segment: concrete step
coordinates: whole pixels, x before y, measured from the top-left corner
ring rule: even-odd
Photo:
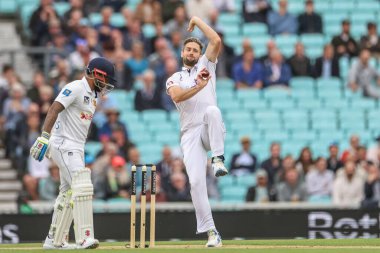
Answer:
[[[22,189],[22,185],[20,181],[12,180],[13,181],[9,181],[1,182],[0,185],[0,191],[20,191]]]
[[[0,192],[0,203],[3,202],[13,202],[17,201],[18,196],[18,192],[14,191],[9,191],[11,192]]]
[[[5,170],[12,169],[12,165],[10,160],[6,159],[0,159],[0,170]]]
[[[9,169],[7,170],[0,170],[0,180],[13,180],[17,179],[17,172],[15,170]]]
[[[5,203],[0,202],[0,213],[5,214],[13,214],[18,212],[17,203],[15,202],[3,202]]]

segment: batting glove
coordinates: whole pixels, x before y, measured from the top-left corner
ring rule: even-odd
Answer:
[[[50,134],[46,132],[42,132],[42,134],[40,138],[39,136],[31,148],[30,151],[31,156],[36,160],[41,161],[42,161],[44,157],[46,152],[47,152],[50,135]]]

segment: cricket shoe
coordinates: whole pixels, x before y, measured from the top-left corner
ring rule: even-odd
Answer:
[[[96,239],[90,238],[86,238],[88,239],[84,239],[82,243],[78,244],[77,245],[77,249],[96,249],[99,245],[99,241]]]
[[[217,156],[212,158],[212,166],[214,173],[215,176],[218,177],[223,176],[228,174],[228,171],[224,164],[224,156]]]
[[[54,239],[47,236],[45,240],[43,245],[43,249],[50,249],[67,250],[71,250],[76,249],[76,245],[67,243],[68,242],[64,242],[59,246],[55,246],[54,243]]]
[[[215,229],[211,229],[207,232],[208,236],[208,241],[206,245],[204,246],[209,247],[222,247],[222,242],[221,237],[217,230]]]

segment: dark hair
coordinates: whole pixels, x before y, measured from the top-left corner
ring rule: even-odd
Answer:
[[[4,73],[10,70],[13,70],[13,67],[12,66],[8,64],[4,64],[3,67],[2,72]]]
[[[367,29],[377,28],[376,27],[378,26],[376,24],[372,22],[368,22],[367,25]]]
[[[194,42],[198,44],[200,47],[200,49],[201,53],[203,49],[203,45],[202,43],[199,39],[194,37],[189,37],[191,38],[187,38],[183,43],[183,49],[186,45],[187,44],[191,42]]]

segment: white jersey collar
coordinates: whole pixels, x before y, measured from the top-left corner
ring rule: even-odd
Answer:
[[[85,77],[83,77],[82,80],[84,83],[85,88],[87,92],[92,93],[92,91]]]

